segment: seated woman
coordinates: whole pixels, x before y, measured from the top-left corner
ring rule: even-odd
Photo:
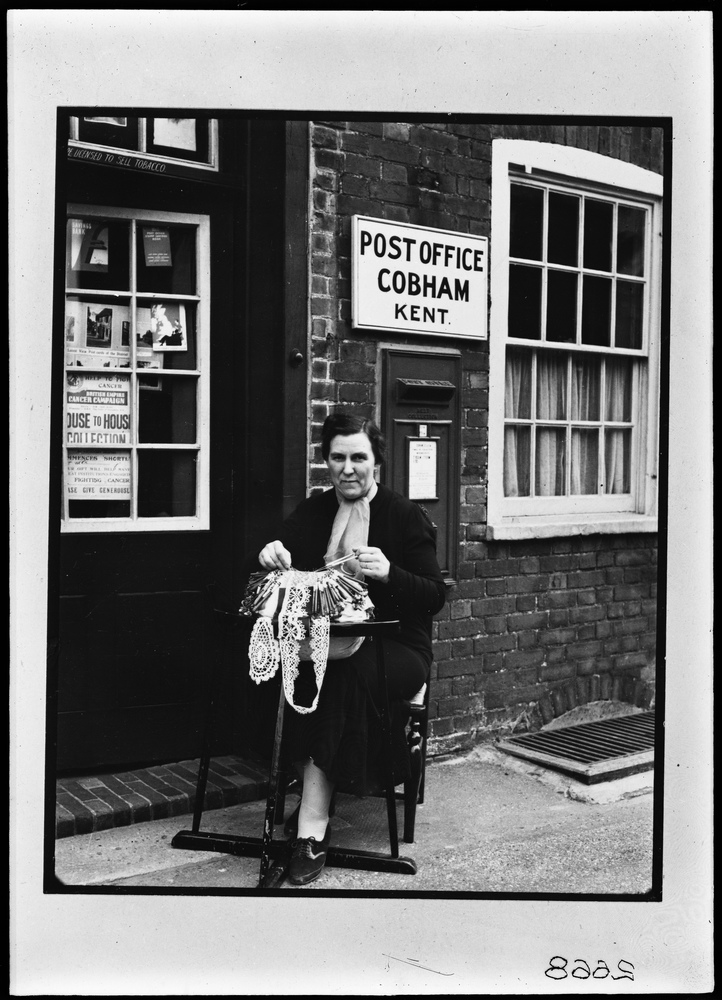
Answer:
[[[257,557],[262,569],[315,569],[353,551],[355,558],[344,562],[344,570],[365,579],[377,620],[400,620],[399,636],[385,642],[389,699],[411,699],[427,681],[432,658],[431,619],[445,604],[445,585],[437,562],[433,529],[417,505],[375,481],[374,472],[383,460],[383,437],[373,422],[339,411],[326,419],[322,432],[322,453],[330,474],[332,488],[303,501],[283,524],[279,538],[266,544]],[[365,642],[348,658],[331,661],[326,671],[316,709],[308,715],[293,713],[287,730],[292,760],[302,773],[303,787],[288,875],[293,883],[304,884],[318,877],[324,866],[330,840],[329,810],[335,787],[359,794],[379,786],[378,771],[380,760],[376,659],[373,646]],[[296,680],[296,703],[312,704],[316,690],[311,670]]]

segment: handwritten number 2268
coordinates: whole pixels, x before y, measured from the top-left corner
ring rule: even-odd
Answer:
[[[603,979],[611,974],[609,968],[603,960],[598,959],[597,967],[592,971],[585,960],[576,958],[573,962],[577,963],[570,973],[574,978],[583,979],[591,978]],[[555,956],[550,959],[550,966],[544,971],[547,977],[557,980],[565,979],[569,974],[567,970],[568,960],[561,956]],[[620,960],[617,965],[621,975],[612,975],[612,979],[616,980],[624,978],[634,980],[633,964],[625,960]]]

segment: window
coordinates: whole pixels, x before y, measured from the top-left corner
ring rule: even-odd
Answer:
[[[100,116],[72,116],[69,121],[69,154],[72,159],[88,159],[93,162],[164,173],[184,172],[183,168],[210,171],[218,171],[218,121],[208,117],[176,118],[124,116]]]
[[[493,147],[492,202],[492,296],[490,359],[489,535],[496,538],[529,537],[587,531],[656,531],[656,501],[661,230],[661,176],[584,150],[525,141],[497,140]]]
[[[62,530],[68,531],[173,530],[208,527],[209,226],[208,217],[77,206],[70,206],[66,226],[64,354]]]

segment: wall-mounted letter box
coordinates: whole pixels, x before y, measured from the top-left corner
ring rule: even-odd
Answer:
[[[383,352],[383,394],[382,419],[387,442],[387,455],[384,470],[384,481],[393,489],[424,507],[437,528],[437,552],[440,566],[448,584],[455,583],[457,568],[458,531],[460,493],[460,421],[461,357],[455,352],[405,350],[388,347]]]

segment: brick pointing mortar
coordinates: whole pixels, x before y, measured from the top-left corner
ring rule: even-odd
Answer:
[[[449,752],[508,728],[537,727],[549,716],[589,700],[601,690],[644,705],[652,702],[656,631],[656,538],[647,536],[600,536],[499,543],[485,541],[489,349],[487,343],[461,344],[462,356],[460,523],[458,582],[434,625],[435,660],[432,675],[429,752]],[[377,341],[372,333],[353,331],[350,320],[351,216],[357,214],[487,236],[490,229],[491,140],[497,137],[520,138],[574,145],[660,172],[662,157],[661,132],[650,128],[591,126],[492,126],[474,123],[323,122],[311,125],[311,354],[314,358],[309,405],[311,428],[309,486],[313,491],[328,485],[319,445],[321,423],[337,404],[367,416],[375,416],[377,399]]]

